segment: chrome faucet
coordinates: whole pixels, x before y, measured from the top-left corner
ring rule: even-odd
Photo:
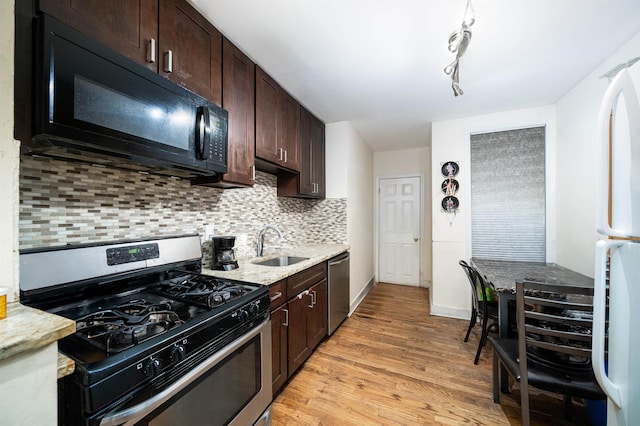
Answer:
[[[278,227],[274,224],[268,224],[264,226],[264,228],[259,232],[258,236],[257,249],[257,257],[261,257],[263,255],[264,235],[266,231],[270,229],[277,233],[277,234],[280,239],[282,236],[281,232]]]

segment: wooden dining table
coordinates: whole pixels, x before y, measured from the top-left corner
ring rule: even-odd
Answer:
[[[509,327],[509,305],[513,305],[513,312],[515,312],[515,294],[516,282],[522,282],[523,280],[594,288],[594,279],[554,263],[495,260],[472,258],[471,263],[476,269],[492,283],[498,295],[498,305],[499,331],[500,337],[508,337]]]

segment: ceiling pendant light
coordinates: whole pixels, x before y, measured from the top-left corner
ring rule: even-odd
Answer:
[[[475,23],[475,18],[473,8],[471,4],[471,0],[467,0],[467,3],[463,20],[460,30],[454,32],[450,35],[448,48],[451,53],[456,53],[456,56],[453,62],[452,62],[444,68],[444,72],[452,77],[452,88],[456,97],[464,93],[459,84],[459,60],[466,51],[472,35],[470,28]]]

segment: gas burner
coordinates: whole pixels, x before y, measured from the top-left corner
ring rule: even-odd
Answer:
[[[156,303],[149,302],[143,299],[136,299],[118,305],[112,308],[92,313],[76,320],[77,335],[110,354],[120,352],[136,345],[154,336],[163,333],[185,322],[172,309],[171,303],[167,301]]]
[[[185,277],[181,277],[161,283],[156,289],[163,294],[183,300],[213,308],[220,306],[231,300],[239,298],[253,290],[253,288],[240,284],[225,280],[215,278],[210,276],[198,275],[192,275]]]

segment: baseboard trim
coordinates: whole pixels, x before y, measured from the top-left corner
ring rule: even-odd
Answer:
[[[471,312],[470,310],[440,306],[431,304],[430,311],[431,315],[446,317],[461,319],[465,319],[467,320],[470,318]]]
[[[351,305],[349,314],[347,315],[350,317],[367,295],[373,288],[375,284],[375,280],[373,279],[376,277],[372,277],[366,286],[363,288],[354,301]]]

